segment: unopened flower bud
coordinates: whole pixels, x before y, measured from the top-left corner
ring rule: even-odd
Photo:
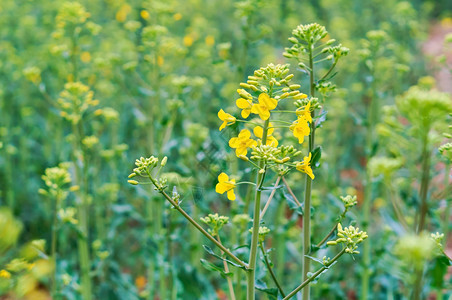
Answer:
[[[248,157],[244,155],[240,155],[239,158],[245,161],[249,161],[249,158]]]

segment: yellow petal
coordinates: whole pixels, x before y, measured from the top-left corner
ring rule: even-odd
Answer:
[[[219,173],[218,180],[220,183],[222,182],[225,182],[229,180],[229,178],[227,174],[223,172],[220,175]]]
[[[269,97],[270,96],[265,93],[261,93],[258,98],[259,104],[264,105],[268,110],[272,110],[276,108],[277,104],[277,100],[274,99]]]
[[[236,156],[238,157],[242,155],[246,155],[247,153],[247,148],[245,147],[240,147],[236,149]]]
[[[237,148],[238,144],[238,138],[234,137],[235,138],[231,138],[229,141],[229,146],[232,148]]]
[[[217,192],[215,193],[224,194],[222,193],[226,192],[227,188],[226,187],[223,183],[217,183],[215,191]]]
[[[271,135],[274,131],[274,127],[272,123],[270,122],[269,121],[269,126],[267,132],[267,136]]]
[[[250,107],[251,106],[250,102],[245,99],[241,98],[240,98],[236,100],[236,103],[237,107],[242,108],[240,109],[245,109]]]
[[[262,111],[259,113],[259,117],[263,120],[266,120],[270,117],[270,113],[267,109],[266,111]]]
[[[295,135],[295,137],[297,137],[299,141],[299,144],[302,144],[304,141],[304,135]]]
[[[219,131],[223,131],[221,130],[224,129],[226,127],[227,123],[227,121],[223,121],[223,122],[219,128]]]
[[[263,128],[259,126],[258,126],[254,128],[253,132],[255,136],[262,139],[263,133]]]
[[[219,119],[223,121],[227,116],[227,114],[222,110],[224,109],[220,109],[220,112],[219,110],[218,115]]]
[[[251,148],[257,146],[257,142],[253,140],[251,140],[251,139],[247,141],[246,146],[247,148]]]
[[[246,119],[250,114],[251,112],[251,108],[247,108],[249,109],[243,109],[241,113],[242,117]]]
[[[259,105],[257,104],[253,104],[251,108],[251,113],[258,114],[259,114],[259,107],[258,109]]]
[[[246,129],[245,129],[241,130],[241,131],[238,136],[239,139],[249,139],[251,135],[250,131]]]
[[[234,201],[236,198],[235,194],[233,189],[232,189],[227,192],[227,196],[229,200]]]
[[[276,147],[278,146],[278,142],[277,139],[272,136],[268,136],[270,137],[267,137],[267,143],[265,144],[270,145],[274,146],[272,147]]]

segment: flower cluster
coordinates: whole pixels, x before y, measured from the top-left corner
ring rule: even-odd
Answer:
[[[438,149],[441,154],[448,159],[452,161],[452,143],[447,143],[442,145],[438,148]]]
[[[348,195],[346,196],[340,196],[340,198],[344,205],[346,209],[347,209],[356,205],[357,203],[357,198],[356,194],[355,196]]]
[[[157,178],[162,168],[166,165],[167,161],[167,157],[166,156],[161,160],[159,168],[156,175],[153,175],[152,172],[158,165],[159,159],[153,156],[147,158],[141,157],[135,161],[136,168],[134,168],[132,173],[127,177],[129,178],[128,183],[133,184],[131,185],[136,185],[140,184],[140,181],[130,179],[136,176],[143,177],[149,179],[154,185],[156,190],[163,191],[167,186],[168,181],[166,177]]]
[[[362,242],[368,237],[367,233],[363,231],[359,231],[359,228],[355,228],[354,226],[350,226],[343,229],[340,223],[337,226],[338,234],[337,232],[338,239],[334,241],[328,241],[326,245],[336,245],[340,243],[344,244],[345,248],[345,252],[351,254],[357,254],[361,253],[357,250],[358,244]]]
[[[80,82],[70,82],[65,84],[65,89],[60,93],[60,97],[58,101],[61,111],[60,115],[75,125],[79,123],[84,115],[89,109],[98,105],[100,101],[93,99],[94,93],[90,91],[89,87],[85,85]]]
[[[299,91],[300,85],[291,83],[294,74],[289,74],[289,65],[276,65],[270,64],[255,71],[253,75],[248,77],[247,83],[240,83],[241,88],[236,91],[240,98],[236,100],[236,105],[241,111],[240,115],[244,120],[253,115],[257,116],[250,121],[237,119],[234,115],[226,112],[222,109],[218,112],[218,116],[221,121],[220,131],[237,122],[242,122],[253,126],[252,132],[246,128],[241,130],[237,136],[230,139],[229,146],[234,149],[236,156],[245,161],[253,160],[257,163],[251,162],[256,168],[259,162],[263,162],[266,168],[277,167],[277,173],[285,173],[294,168],[301,172],[306,173],[314,180],[314,176],[311,166],[311,160],[312,154],[308,154],[302,161],[291,161],[292,157],[302,154],[291,145],[279,145],[278,137],[281,135],[275,130],[281,128],[288,128],[300,144],[304,142],[304,138],[310,134],[313,123],[313,110],[319,106],[317,101],[313,102],[303,93]],[[216,191],[221,194],[228,191],[228,199],[235,200],[233,189],[236,185],[235,181],[230,181],[223,172],[219,177]],[[293,99],[295,107],[292,111],[285,111],[284,99]],[[294,121],[289,122],[277,119],[282,113],[291,113],[290,117],[296,117]],[[247,157],[249,148],[252,156]]]
[[[220,216],[216,213],[217,214],[210,214],[204,218],[200,218],[201,221],[209,226],[208,232],[213,236],[217,236],[222,227],[228,223],[229,221],[229,217],[224,216]]]
[[[442,243],[443,243],[444,238],[444,234],[442,233],[437,232],[435,233],[431,233],[430,237],[435,243],[437,248],[442,252],[444,251],[444,247]]]
[[[66,197],[67,193],[65,190],[66,186],[71,183],[71,176],[68,170],[66,165],[60,163],[60,166],[58,167],[47,168],[42,178],[47,188],[48,189],[39,189],[39,193],[43,195],[52,197],[54,199],[60,200]]]
[[[268,228],[264,226],[259,226],[258,235],[259,235],[258,239],[259,243],[263,243],[267,234],[270,233],[271,230]],[[252,228],[251,229],[250,227],[249,232],[252,233]]]
[[[414,234],[409,234],[404,236],[400,238],[394,248],[394,254],[398,256],[402,262],[408,266],[413,267],[417,270],[421,270],[424,266],[425,262],[429,260],[435,256],[436,242],[429,236],[425,232],[418,235]]]
[[[133,177],[131,175],[134,174],[138,175],[143,176],[146,174],[151,172],[157,165],[159,160],[156,157],[152,156],[147,158],[141,157],[135,161],[136,168],[133,169],[133,172],[129,177],[129,178]]]

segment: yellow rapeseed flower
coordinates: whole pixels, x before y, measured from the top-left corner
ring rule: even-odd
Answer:
[[[183,38],[183,42],[186,47],[188,47],[192,46],[192,45],[194,41],[193,37],[189,35],[187,35]]]
[[[249,115],[250,115],[252,106],[252,102],[251,100],[247,100],[243,98],[240,98],[236,100],[236,104],[238,108],[242,109],[241,116],[242,114],[242,117],[246,119]]]
[[[258,114],[261,119],[263,120],[267,120],[270,116],[270,111],[276,108],[277,104],[277,100],[269,97],[269,95],[265,93],[261,93],[258,98],[258,104],[253,104],[251,109],[251,113]]]
[[[150,15],[148,11],[146,10],[141,10],[140,15],[142,18],[146,20],[150,18]]]
[[[294,121],[290,127],[290,130],[293,131],[294,136],[298,139],[300,144],[304,142],[304,137],[309,135],[310,133],[310,128],[308,122],[304,117],[301,117]]]
[[[218,180],[219,182],[216,186],[216,192],[220,194],[222,194],[227,191],[227,195],[228,199],[232,201],[236,199],[235,192],[234,194],[234,189],[236,186],[236,182],[234,179],[230,180],[229,179],[228,175],[223,172],[218,176]]]
[[[163,66],[164,62],[164,58],[162,56],[158,56],[157,59],[157,65],[159,66]]]
[[[85,51],[81,53],[80,58],[82,62],[86,63],[91,61],[91,56],[89,52]]]
[[[178,21],[182,19],[182,14],[181,13],[177,13],[173,15],[173,19],[176,21]]]
[[[300,118],[300,117],[304,117],[309,123],[312,123],[311,110],[311,102],[310,102],[303,108],[298,108],[296,111],[297,116]]]
[[[275,137],[272,136],[273,130],[274,132],[273,124],[271,123],[269,123],[269,127],[267,131],[267,134],[266,145],[273,145],[271,146],[276,147],[278,146],[278,142]],[[255,136],[261,139],[262,139],[263,135],[263,128],[259,126],[256,126],[253,131]]]
[[[215,43],[215,38],[212,36],[210,35],[205,38],[205,42],[207,46],[213,46]]]
[[[218,116],[221,121],[223,121],[219,129],[220,131],[225,128],[225,127],[233,124],[236,122],[236,118],[233,116],[225,112],[221,109],[218,113]]]
[[[2,269],[1,271],[0,269],[0,278],[4,278],[8,279],[11,278],[11,273],[6,270]]]
[[[116,15],[116,20],[120,22],[125,22],[126,19],[128,14],[130,13],[132,9],[130,5],[126,4],[123,4],[117,12]]]
[[[296,165],[296,169],[301,172],[305,173],[313,180],[315,177],[313,173],[312,169],[310,165],[312,155],[311,152],[307,158],[306,155],[303,159],[303,161],[297,163]]]
[[[229,146],[232,148],[236,148],[236,153],[237,157],[248,154],[247,153],[247,148],[249,148],[253,147],[257,145],[257,142],[251,139],[250,140],[251,135],[250,131],[245,129],[244,129],[239,133],[238,137],[231,138],[229,142]]]

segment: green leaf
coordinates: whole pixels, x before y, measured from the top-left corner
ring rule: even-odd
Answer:
[[[314,169],[319,167],[320,165],[319,161],[321,157],[321,153],[322,151],[320,146],[318,146],[311,152],[312,156],[311,159],[311,163],[310,163],[312,168]]]
[[[203,245],[204,250],[208,252],[210,254],[221,260],[226,262],[236,267],[240,268],[245,269],[245,267],[233,262],[218,255],[214,253],[214,251],[209,247],[205,245]]]
[[[326,122],[326,118],[327,112],[325,109],[320,115],[315,118],[316,119],[315,124],[316,124],[316,128],[322,127],[321,126],[321,125],[325,120]]]
[[[256,289],[265,293],[270,297],[267,298],[271,299],[275,299],[276,300],[278,295],[278,289],[276,288],[268,288],[265,282],[258,280],[257,282],[256,280],[255,287]]]
[[[445,256],[443,255],[434,259],[433,262],[432,266],[429,271],[429,276],[432,280],[432,286],[436,288],[440,289],[444,288],[444,278],[448,268],[451,264],[450,260]]]
[[[292,196],[288,193],[287,193],[285,189],[282,189],[281,197],[282,197],[286,200],[288,205],[290,209],[296,211],[294,212],[300,215],[303,215],[303,208],[296,203]]]
[[[323,263],[323,259],[316,258],[308,255],[305,255],[305,257],[307,257],[314,261],[319,263],[323,265],[324,265]]]
[[[264,187],[261,188],[261,190],[273,190],[278,189],[283,187],[283,185],[277,185],[279,186]]]
[[[204,259],[201,259],[200,261],[204,268],[205,268],[210,271],[214,271],[218,272],[224,277],[232,277],[233,275],[234,274],[230,272],[226,273],[223,268],[219,267],[208,261]]]

